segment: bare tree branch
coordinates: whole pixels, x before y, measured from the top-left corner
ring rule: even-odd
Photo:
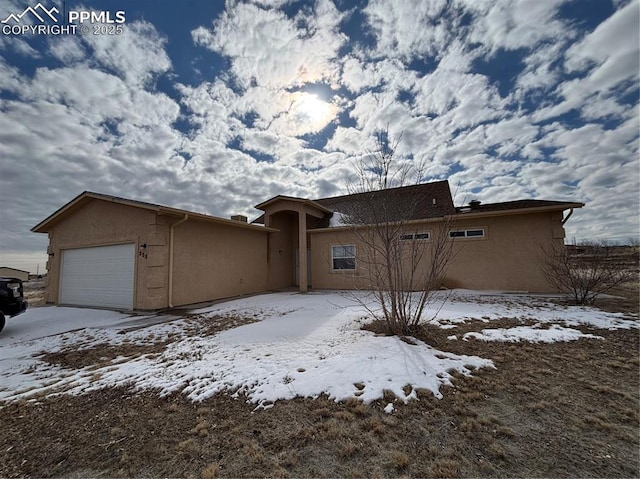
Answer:
[[[625,270],[613,257],[614,246],[604,241],[598,242],[587,242],[570,249],[562,244],[541,247],[540,266],[549,283],[557,289],[570,295],[576,304],[592,304],[598,296],[609,291],[622,283],[633,280],[635,273]]]
[[[349,194],[358,194],[358,200],[352,202],[347,211],[341,211],[344,223],[348,225],[358,241],[357,259],[375,299],[375,309],[365,305],[374,317],[385,321],[392,334],[409,334],[417,329],[427,308],[434,300],[433,291],[439,289],[454,251],[454,243],[449,237],[452,220],[450,216],[430,223],[428,227],[415,218],[425,219],[418,211],[432,199],[423,197],[425,193],[417,190],[415,194],[408,195],[401,187],[416,185],[423,179],[425,162],[397,157],[396,153],[401,137],[390,139],[388,129],[376,133],[376,150],[368,153],[356,164],[356,180],[348,186]],[[384,195],[374,194],[384,189]]]

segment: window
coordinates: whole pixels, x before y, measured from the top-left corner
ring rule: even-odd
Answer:
[[[466,230],[457,230],[448,232],[451,238],[466,238],[464,237],[470,238],[474,237],[477,238],[484,237],[485,235],[484,229],[470,229]]]
[[[356,270],[356,264],[355,245],[337,245],[332,247],[332,270]]]
[[[405,234],[400,236],[400,240],[404,241],[419,240],[427,240],[431,237],[430,236],[429,232],[421,232],[417,233]]]

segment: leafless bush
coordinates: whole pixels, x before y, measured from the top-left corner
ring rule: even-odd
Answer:
[[[384,320],[392,334],[410,334],[416,330],[426,309],[434,300],[433,291],[439,288],[453,254],[453,242],[448,238],[451,220],[444,219],[430,224],[426,233],[425,224],[415,220],[426,203],[431,201],[418,191],[409,193],[402,187],[419,184],[424,175],[421,162],[395,157],[395,152],[398,142],[390,141],[387,130],[378,133],[376,139],[377,149],[364,157],[357,167],[357,180],[349,186],[349,193],[354,194],[360,193],[359,199],[343,212],[343,222],[349,225],[358,242],[357,259],[375,299],[373,308],[365,301],[360,302],[374,318]],[[375,194],[382,190],[385,194]]]
[[[615,247],[606,241],[584,242],[578,246],[568,247],[562,244],[556,244],[542,247],[541,267],[548,281],[560,291],[570,294],[576,304],[592,304],[600,294],[606,293],[620,284],[634,279],[634,273],[627,270],[614,255]]]

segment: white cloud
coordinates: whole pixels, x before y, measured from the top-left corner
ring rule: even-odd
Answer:
[[[569,71],[585,70],[595,62],[602,65],[615,60],[620,57],[624,57],[631,53],[637,52],[640,47],[640,35],[638,27],[638,21],[640,17],[640,4],[636,1],[631,1],[624,7],[619,9],[610,17],[599,25],[594,31],[587,35],[580,41],[571,46],[566,53],[566,65]],[[637,65],[634,74],[638,71]],[[630,69],[634,66],[630,64]]]
[[[381,56],[398,57],[405,59],[420,58],[425,56],[436,57],[445,49],[452,32],[457,28],[456,23],[443,20],[442,15],[447,5],[446,0],[438,0],[423,2],[396,2],[389,0],[371,0],[364,11],[368,17],[368,21],[375,34],[377,42],[375,53],[371,53],[373,57]]]
[[[337,29],[341,17],[333,5],[326,0],[318,3],[314,17],[306,18],[290,19],[283,12],[271,9],[266,10],[252,4],[238,4],[234,8],[226,10],[219,19],[214,22],[212,31],[200,27],[192,33],[195,42],[230,58],[232,63],[231,69],[237,80],[245,89],[253,84],[273,88],[287,87],[332,79],[336,73],[336,67],[331,63],[346,38]]]
[[[51,38],[49,46],[49,53],[55,58],[65,64],[70,64],[85,59],[87,54],[86,50],[79,39],[73,36],[60,36]]]
[[[86,35],[82,38],[92,49],[92,58],[102,67],[110,68],[130,84],[140,85],[148,83],[155,74],[166,72],[171,69],[171,62],[164,48],[167,39],[160,35],[151,23],[140,21],[125,24],[123,35]]]
[[[611,96],[617,95],[615,90],[622,87],[628,92],[636,91],[640,74],[640,30],[637,25],[640,14],[640,5],[636,0],[623,7],[602,23],[592,32],[566,50],[564,66],[569,72],[583,74],[578,77],[560,84],[557,89],[557,94],[565,101],[547,107],[538,112],[536,117],[540,121],[561,115],[573,109],[587,109],[582,113],[589,119],[598,118],[597,112],[602,111],[600,117],[621,114],[623,110]]]
[[[534,47],[545,41],[556,41],[571,34],[570,28],[556,17],[558,9],[566,0],[547,0],[543,1],[531,0],[457,0],[457,4],[474,14],[475,18],[471,28],[470,41],[484,44],[490,52],[494,52],[501,48],[509,50]]]
[[[561,66],[556,65],[558,58],[562,57],[567,45],[566,41],[559,41],[554,44],[548,44],[541,48],[531,51],[524,59],[525,67],[524,71],[519,75],[516,82],[517,88],[515,95],[518,100],[523,100],[530,94],[531,90],[540,89],[546,90],[551,89],[561,80]]]

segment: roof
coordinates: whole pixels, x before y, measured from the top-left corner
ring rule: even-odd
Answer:
[[[277,195],[255,206],[255,208],[264,210],[267,206],[275,202],[283,200],[286,201],[291,201],[304,204],[310,206],[319,210],[326,213],[331,213],[331,210],[323,206],[316,201],[303,198],[296,197],[283,195]]]
[[[557,201],[547,200],[523,199],[519,200],[505,202],[483,204],[472,202],[469,206],[456,207],[456,212],[461,214],[478,213],[482,213],[505,212],[515,210],[528,210],[533,209],[556,210],[564,210],[574,208],[580,208],[584,206],[584,203],[576,202]]]
[[[441,217],[455,213],[455,208],[453,204],[448,181],[444,180],[436,182],[358,193],[312,200],[303,200],[299,198],[277,196],[257,206],[259,208],[279,199],[291,199],[310,202],[315,206],[321,208],[329,213],[315,225],[318,229],[329,226],[329,219],[332,212],[339,212],[344,214],[357,216],[363,222],[377,222],[375,221],[366,221],[365,216],[371,216],[372,220],[376,218],[380,220],[380,215],[385,214],[385,221],[404,221]],[[264,214],[253,222],[261,224],[264,220]]]
[[[334,211],[346,213],[358,208],[379,209],[388,204],[392,204],[392,212],[397,217],[388,219],[407,220],[414,220],[441,217],[455,212],[448,181],[441,181],[421,184],[353,194],[315,200],[315,202]]]
[[[63,206],[31,229],[32,232],[43,233],[48,232],[49,228],[82,206],[88,201],[95,200],[105,201],[154,211],[160,214],[183,217],[187,214],[190,218],[227,225],[231,226],[263,231],[278,231],[273,229],[249,224],[229,219],[221,218],[200,213],[155,204],[87,191],[85,191]]]
[[[0,270],[5,269],[7,269],[24,273],[31,273],[28,271],[19,269],[11,267],[5,266],[0,266]]]

